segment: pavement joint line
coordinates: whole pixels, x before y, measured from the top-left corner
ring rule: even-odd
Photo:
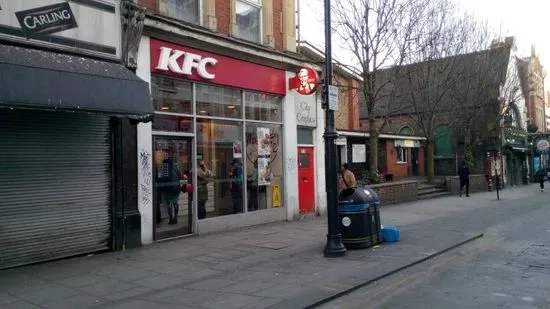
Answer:
[[[303,308],[304,309],[313,309],[347,295],[359,289],[381,280],[402,271],[432,259],[438,256],[453,250],[473,241],[474,241],[483,237],[485,233],[480,233],[463,241],[448,247],[430,255],[412,262],[388,272],[367,281],[358,285],[356,285],[348,289],[323,299]]]

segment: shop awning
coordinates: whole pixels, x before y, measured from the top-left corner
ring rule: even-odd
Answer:
[[[0,107],[78,111],[107,114],[115,116],[127,117],[139,121],[150,121],[154,112],[150,96],[148,84],[139,78],[121,64],[82,57],[12,46],[0,45]]]

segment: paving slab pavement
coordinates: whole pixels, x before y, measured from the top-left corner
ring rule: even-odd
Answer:
[[[394,270],[415,262],[477,235],[495,220],[506,220],[507,215],[524,206],[518,201],[536,193],[536,186],[525,186],[502,191],[503,202],[496,202],[494,193],[475,194],[468,198],[449,197],[426,201],[383,207],[381,213],[383,224],[395,224],[400,227],[402,238],[399,243],[383,245],[375,249],[348,251],[345,257],[329,259],[323,257],[322,250],[325,242],[326,220],[321,218],[301,221],[275,223],[222,233],[186,238],[120,252],[101,254],[0,271],[0,308],[53,308],[57,309],[122,308],[203,308],[303,308]],[[500,211],[505,207],[509,212]]]

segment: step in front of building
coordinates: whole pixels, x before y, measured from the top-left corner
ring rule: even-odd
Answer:
[[[444,191],[440,191],[442,192],[438,192],[421,195],[419,193],[418,200],[424,200],[437,198],[446,197],[451,195],[450,192]]]
[[[418,199],[420,200],[436,198],[448,196],[451,194],[440,185],[436,184],[420,184],[418,190]]]

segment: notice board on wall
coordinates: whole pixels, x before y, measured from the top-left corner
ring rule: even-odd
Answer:
[[[362,163],[366,162],[366,145],[362,144],[353,144],[352,147],[352,163]]]

